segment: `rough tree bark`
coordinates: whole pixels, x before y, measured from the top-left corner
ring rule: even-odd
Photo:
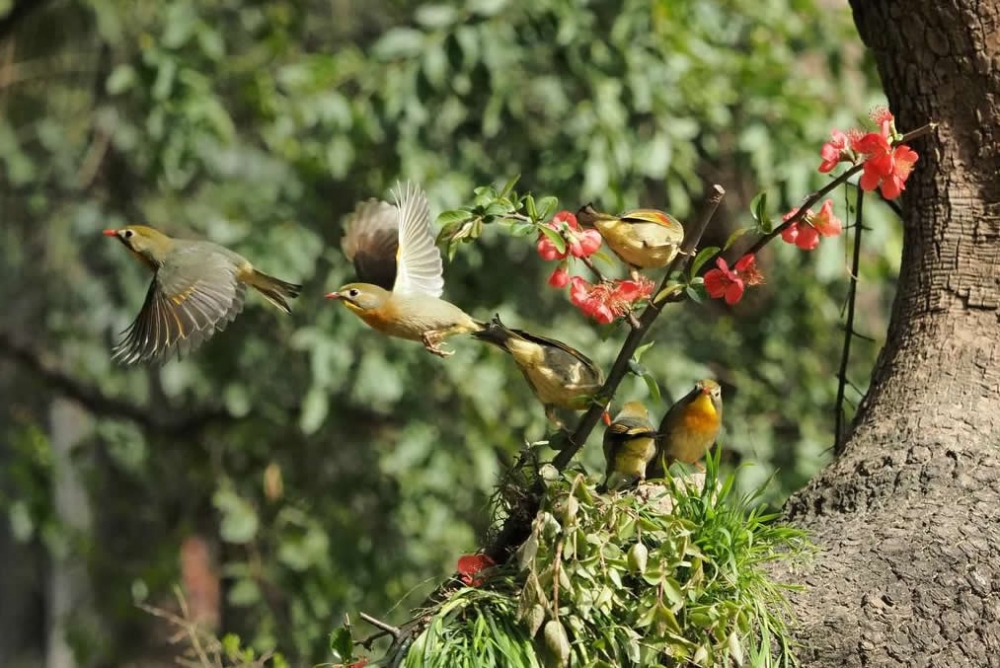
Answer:
[[[933,120],[941,123],[936,135],[916,142],[921,157],[904,195],[904,253],[888,337],[848,439],[835,462],[790,501],[786,512],[793,521],[811,531],[823,550],[806,573],[785,576],[810,587],[795,599],[804,666],[948,666],[1000,666],[1000,157],[1000,1],[988,0],[851,0],[859,32],[873,53],[900,129],[911,129]]]

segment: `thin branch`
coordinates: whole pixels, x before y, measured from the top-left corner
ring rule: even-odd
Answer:
[[[33,373],[49,386],[61,394],[76,401],[94,414],[124,418],[132,421],[150,430],[173,435],[188,435],[199,432],[211,424],[232,422],[234,418],[224,409],[207,409],[193,412],[184,417],[168,419],[138,404],[105,394],[99,387],[81,381],[63,370],[51,354],[33,348],[26,344],[14,340],[9,333],[0,331],[0,358],[6,357]]]
[[[394,640],[398,640],[401,636],[402,632],[400,628],[389,624],[363,612],[359,612],[359,617],[367,623],[379,629],[384,634],[390,635]]]
[[[12,34],[18,25],[32,13],[44,6],[47,0],[22,0],[14,2],[13,6],[6,15],[0,18],[0,44]]]
[[[856,219],[851,275],[849,285],[844,341],[841,360],[838,375],[838,388],[835,409],[835,438],[834,451],[835,455],[841,454],[844,441],[846,417],[844,408],[845,394],[847,383],[847,369],[849,361],[851,343],[854,337],[854,321],[856,306],[856,297],[861,251],[861,241],[863,229],[863,213],[864,191],[858,188]]]

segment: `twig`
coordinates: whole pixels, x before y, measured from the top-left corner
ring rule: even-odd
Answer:
[[[852,264],[852,269],[848,293],[844,343],[838,375],[838,387],[835,411],[835,436],[834,451],[835,455],[839,455],[844,441],[845,417],[844,404],[847,382],[847,369],[849,360],[851,343],[854,336],[853,332],[859,267],[860,262],[863,213],[864,191],[858,188],[856,220]]]
[[[389,624],[363,612],[359,612],[359,617],[364,621],[377,628],[382,632],[381,635],[390,635],[396,642],[401,637],[402,633],[400,628]]]

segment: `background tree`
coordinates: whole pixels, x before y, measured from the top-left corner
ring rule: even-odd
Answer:
[[[810,573],[787,576],[811,585],[797,602],[807,666],[874,666],[916,665],[997,666],[1000,631],[996,610],[998,519],[997,455],[1000,444],[1000,327],[997,312],[1000,301],[1000,223],[993,207],[998,198],[996,139],[997,44],[987,36],[1000,16],[998,3],[935,3],[855,2],[853,6],[859,31],[874,55],[899,126],[911,127],[933,119],[941,126],[927,143],[904,196],[904,256],[887,339],[850,435],[834,462],[788,503],[788,516],[811,531],[823,549]]]
[[[567,3],[257,2],[68,0],[60,3],[0,2],[0,297],[5,305],[0,334],[3,441],[0,498],[9,521],[0,532],[3,592],[0,662],[41,653],[103,666],[150,655],[159,638],[135,600],[162,601],[178,580],[222,583],[221,623],[264,649],[275,647],[304,662],[327,660],[325,635],[346,609],[387,610],[408,593],[418,601],[485,529],[485,507],[502,460],[543,432],[541,413],[505,359],[469,343],[447,364],[412,347],[372,337],[356,320],[318,298],[351,274],[339,252],[340,220],[360,198],[383,194],[398,176],[424,182],[438,211],[469,202],[473,187],[521,173],[520,187],[560,196],[570,208],[591,199],[606,209],[659,205],[686,221],[705,181],[725,183],[729,196],[707,239],[723,242],[759,186],[795,198],[817,183],[815,144],[834,125],[850,125],[878,99],[851,38],[845,9],[795,2],[681,2]],[[846,286],[844,249],[832,243],[807,259],[790,247],[762,258],[771,283],[731,314],[717,305],[678,311],[652,335],[661,342],[643,357],[668,397],[698,377],[716,374],[726,386],[728,453],[760,462],[744,479],[751,486],[779,468],[776,504],[811,476],[830,441],[839,333],[833,326]],[[267,271],[307,283],[291,319],[254,306],[190,360],[152,371],[113,368],[107,352],[142,300],[146,276],[98,231],[134,221],[207,236],[253,258]],[[546,270],[522,242],[490,233],[447,267],[448,297],[480,317],[499,310],[507,322],[558,335],[607,365],[617,349],[544,284]],[[891,287],[878,282],[895,271],[900,239],[885,217],[871,220],[861,308],[868,335],[881,336]],[[859,342],[851,376],[861,387],[877,346]],[[44,647],[40,621],[49,613],[61,646]],[[622,392],[643,399],[646,385],[633,378]],[[588,448],[583,461],[599,470],[598,448]]]

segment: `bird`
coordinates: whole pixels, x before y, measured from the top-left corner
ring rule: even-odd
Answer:
[[[673,461],[693,464],[700,470],[705,471],[699,461],[713,445],[719,432],[722,420],[722,397],[720,385],[710,378],[698,381],[690,392],[671,406],[661,421],[657,433],[657,450],[654,462],[648,473],[648,478],[663,478]]]
[[[637,279],[640,270],[665,267],[679,252],[685,233],[682,224],[667,213],[653,209],[636,209],[617,216],[598,212],[590,203],[578,210],[577,219],[581,226],[596,228],[611,250],[628,265],[633,279]]]
[[[152,270],[154,275],[141,309],[112,352],[112,360],[125,365],[166,362],[175,352],[182,355],[192,352],[217,331],[221,331],[242,311],[247,286],[252,287],[283,312],[290,313],[289,299],[298,297],[303,286],[281,280],[259,271],[244,257],[222,246],[208,241],[173,238],[149,226],[129,225],[119,229],[105,229],[103,235],[117,238],[133,255]]]
[[[428,352],[441,357],[450,357],[455,352],[442,349],[439,345],[442,340],[453,335],[480,331],[486,326],[451,303],[440,298],[444,287],[442,258],[431,229],[426,195],[419,187],[409,182],[404,186],[398,184],[392,193],[396,204],[370,199],[358,205],[346,225],[341,247],[347,259],[353,263],[359,282],[348,283],[325,297],[337,300],[372,328],[389,336],[422,342]]]
[[[587,356],[562,342],[505,326],[496,314],[483,330],[471,334],[475,338],[495,346],[510,354],[534,394],[543,405],[546,417],[561,430],[565,425],[556,413],[557,408],[577,411],[587,409],[594,400],[604,382],[603,372]]]
[[[647,466],[654,458],[656,451],[656,432],[650,422],[647,409],[641,402],[631,401],[626,403],[610,425],[606,427],[603,439],[603,451],[607,465],[603,490],[612,491],[645,479]]]

